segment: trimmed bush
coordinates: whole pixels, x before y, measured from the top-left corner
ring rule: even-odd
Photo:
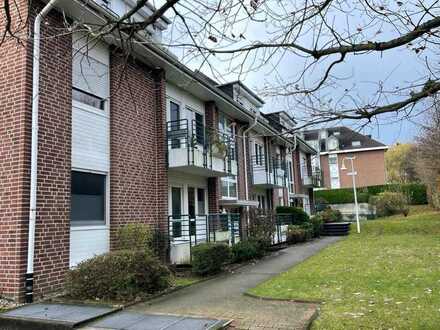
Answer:
[[[321,233],[323,226],[324,221],[323,220],[322,216],[318,215],[314,215],[316,216],[311,217],[310,221],[313,226],[313,237],[319,237]]]
[[[264,254],[264,249],[259,242],[252,240],[244,240],[246,241],[241,241],[234,245],[231,250],[232,254],[232,262],[241,262],[249,260],[261,258]]]
[[[289,244],[293,244],[303,242],[306,240],[306,231],[305,229],[298,225],[289,225],[287,231],[287,243]]]
[[[277,206],[276,209],[276,213],[280,216],[282,217],[283,222],[287,222],[294,225],[299,225],[301,224],[309,221],[309,216],[303,209],[295,207],[285,206]]]
[[[195,274],[203,276],[217,273],[221,271],[223,266],[231,260],[231,250],[228,245],[219,243],[205,243],[194,246],[192,249],[192,269]]]
[[[76,299],[113,299],[126,301],[140,295],[156,293],[165,289],[170,286],[171,280],[171,274],[167,267],[161,264],[159,260],[150,253],[145,251],[137,250],[123,250],[111,252],[97,256],[82,262],[78,266],[73,269],[68,271],[66,281],[66,291],[69,296]]]
[[[407,199],[404,194],[396,192],[384,192],[374,196],[370,199],[370,203],[376,207],[376,214],[381,217],[384,216],[388,216],[396,214],[402,214],[405,216],[407,216],[409,212],[409,208],[408,206]]]
[[[413,183],[409,184],[404,184],[400,185],[396,184],[382,185],[357,188],[358,200],[359,203],[368,203],[371,197],[387,191],[390,192],[400,192],[408,196],[409,203],[412,205],[420,205],[428,203],[427,194],[425,185],[418,183]],[[343,188],[341,189],[321,190],[315,192],[315,200],[324,200],[331,204],[354,203],[354,196],[352,188]]]
[[[341,222],[343,221],[343,217],[341,211],[332,209],[329,207],[325,209],[325,210],[318,213],[317,216],[319,216],[324,223],[328,223]]]
[[[153,251],[153,235],[154,233],[149,225],[140,223],[131,223],[120,227],[117,232],[117,245],[118,249],[123,250],[142,250],[150,252]]]

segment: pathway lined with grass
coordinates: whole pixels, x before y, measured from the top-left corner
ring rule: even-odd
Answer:
[[[233,319],[232,328],[241,329],[283,329],[287,330],[298,329],[303,329],[316,312],[316,304],[300,303],[262,300],[243,295],[244,292],[262,282],[287,270],[294,265],[299,263],[340,239],[335,237],[327,237],[317,240],[292,246],[272,254],[254,263],[249,264],[234,271],[191,286],[153,300],[135,305],[127,310],[138,313],[154,313],[199,316],[226,319]]]
[[[333,245],[288,271],[250,290],[250,293],[265,297],[322,301],[319,318],[315,322],[313,327],[317,329],[440,329],[440,212],[425,211],[408,217],[392,217],[368,222],[363,227],[360,235],[353,232],[348,238]]]

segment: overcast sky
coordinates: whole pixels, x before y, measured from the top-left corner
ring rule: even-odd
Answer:
[[[343,64],[338,65],[332,73],[339,78],[337,89],[323,92],[322,97],[323,101],[338,99],[344,89],[353,90],[353,96],[364,104],[374,103],[379,80],[387,91],[403,87],[426,73],[424,64],[425,56],[434,56],[426,52],[418,55],[406,47],[401,48],[390,51],[365,55],[348,55]],[[264,66],[256,66],[256,70],[238,76],[236,72],[231,72],[231,62],[221,61],[221,56],[210,57],[210,65],[203,65],[200,71],[222,83],[239,79],[255,91],[280,81],[294,81],[294,77],[301,73],[304,67],[304,58],[290,55],[282,57],[275,57]],[[420,129],[417,123],[424,119],[417,115],[409,120],[400,120],[393,114],[380,117],[369,125],[363,127],[361,131],[365,134],[371,134],[380,141],[387,144],[393,144],[397,142],[412,142]],[[227,33],[232,33],[236,35],[243,34],[249,42],[265,41],[270,33],[279,27],[276,22],[267,21],[263,23],[243,23],[232,25]],[[265,97],[266,102],[263,111],[268,112],[284,110],[297,117],[301,117],[301,111],[289,98],[283,97],[270,98]],[[377,26],[373,24],[361,33],[371,34],[371,41],[387,40],[396,36],[391,26]],[[195,60],[190,56],[184,56],[182,51],[171,49],[187,66],[194,70],[200,69],[201,57]],[[304,79],[313,85],[315,81],[319,80],[327,66],[318,66]],[[354,12],[350,18],[350,28],[368,25],[362,16]],[[166,39],[172,34],[172,39],[180,41],[185,38],[185,34],[180,35],[172,25],[168,29]],[[336,12],[336,25],[340,24],[342,32],[348,25],[344,16],[338,17]],[[344,124],[360,130],[358,122],[345,122]],[[305,34],[300,42],[306,44],[311,41],[310,35]],[[382,99],[383,105],[400,99],[391,96],[388,100]],[[411,8],[402,8],[398,6],[396,10],[411,10]],[[341,125],[341,123],[325,124],[329,126]],[[241,63],[242,58],[238,58],[235,62]],[[184,15],[191,17],[191,11]],[[170,12],[168,17],[174,19]],[[397,6],[392,2],[389,6]],[[354,104],[346,104],[350,108]],[[164,0],[158,0],[159,4]],[[379,29],[380,33],[376,34]]]

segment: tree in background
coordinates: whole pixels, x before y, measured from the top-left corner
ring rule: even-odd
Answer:
[[[408,183],[418,181],[415,165],[415,154],[416,146],[412,144],[402,144],[398,143],[391,147],[385,154],[385,159],[387,174],[388,181],[392,183]]]
[[[422,182],[426,184],[431,204],[436,208],[440,208],[440,126],[440,100],[435,97],[435,101],[427,116],[426,124],[422,129],[421,133],[417,140],[417,147],[416,168],[418,176]]]

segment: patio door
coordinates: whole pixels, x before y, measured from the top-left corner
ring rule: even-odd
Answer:
[[[192,133],[197,144],[203,146],[205,142],[205,129],[204,116],[203,114],[192,109],[188,107],[186,108],[187,112],[188,122],[193,124],[192,125]]]
[[[170,188],[171,192],[170,196],[171,220],[170,218],[171,224],[171,233],[174,238],[182,236],[182,224],[183,202],[183,191],[182,187],[173,186]]]

